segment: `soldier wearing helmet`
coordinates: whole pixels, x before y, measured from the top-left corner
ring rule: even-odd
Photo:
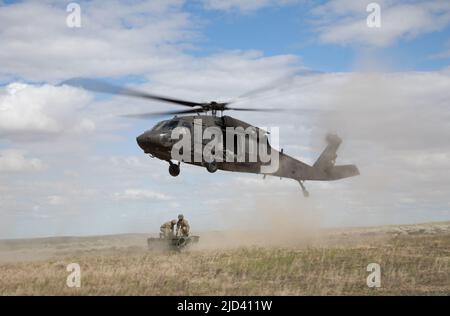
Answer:
[[[173,219],[173,220],[167,222],[161,225],[160,230],[160,238],[169,238],[173,237],[175,225],[177,225],[177,220]]]
[[[176,236],[179,236],[179,234],[184,237],[185,237],[189,236],[189,232],[190,228],[188,221],[185,219],[184,218],[183,214],[179,214],[178,217],[178,222],[175,224],[177,225]]]

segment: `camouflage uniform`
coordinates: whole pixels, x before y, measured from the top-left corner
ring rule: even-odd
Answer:
[[[181,229],[181,236],[187,237],[188,236],[189,236],[190,227],[188,222],[186,219],[182,218],[178,220],[177,225],[177,237],[179,232]]]
[[[174,228],[177,223],[176,220],[172,220],[161,225],[160,230],[160,238],[170,238],[172,235],[173,237]]]

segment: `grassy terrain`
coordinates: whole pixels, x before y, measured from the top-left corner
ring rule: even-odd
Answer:
[[[19,245],[24,243],[28,247],[61,250],[44,258],[21,260],[5,260],[0,265],[0,294],[5,295],[212,295],[412,295],[450,295],[450,233],[443,229],[426,230],[418,229],[408,230],[394,228],[386,231],[379,229],[335,232],[302,245],[285,247],[267,246],[246,246],[224,249],[196,249],[182,253],[149,253],[142,244],[124,243],[126,236],[101,239],[102,247],[95,248],[85,240],[82,248],[80,241],[66,240],[52,243],[50,239],[36,243],[13,241],[0,243],[0,252],[12,254],[22,251]],[[67,273],[66,265],[72,262],[80,263],[82,271],[81,288],[67,288],[66,283]],[[381,264],[381,288],[367,288],[366,279],[369,274],[366,270],[367,265],[372,262]],[[123,245],[108,247],[112,240],[120,240]],[[133,241],[141,240],[143,236],[132,236]],[[71,246],[58,248],[58,245],[68,245],[72,242]]]

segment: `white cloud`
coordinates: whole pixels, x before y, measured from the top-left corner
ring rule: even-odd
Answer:
[[[25,172],[29,172],[44,171],[45,167],[41,160],[34,158],[26,158],[23,152],[16,150],[5,150],[0,152],[0,173]]]
[[[231,11],[236,10],[244,13],[258,10],[264,8],[272,6],[280,6],[287,5],[299,2],[299,0],[248,0],[244,1],[240,0],[203,0],[205,8],[208,9],[218,10]]]
[[[410,166],[414,168],[432,168],[440,170],[450,169],[450,152],[433,152],[429,153],[426,152],[422,153],[416,153],[415,155],[411,156],[404,157],[404,161]]]
[[[49,85],[36,86],[18,83],[12,83],[7,86],[3,94],[0,94],[0,136],[4,137],[25,136],[32,137],[37,135],[46,134],[60,134],[64,132],[83,132],[95,130],[95,124],[90,120],[86,118],[81,118],[79,111],[92,99],[86,92],[65,86],[61,87],[56,87]]]
[[[107,6],[101,1],[77,1],[81,7],[81,28],[69,28],[66,24],[66,2],[48,1],[26,1],[2,6],[0,12],[0,65],[0,79],[19,78],[39,81],[46,80],[58,81],[72,77],[115,76],[146,73],[150,71],[169,67],[183,59],[181,52],[186,42],[194,36],[188,14],[181,11],[183,0],[167,0],[145,1],[138,0],[124,1],[115,0],[109,1]]]
[[[259,51],[254,50],[244,51],[236,50],[224,52],[203,58],[191,58],[188,62],[181,64],[176,68],[166,70],[151,76],[151,85],[144,85],[143,89],[179,96],[194,98],[198,101],[210,101],[214,99],[222,101],[227,98],[235,98],[244,93],[263,87],[300,69],[300,59],[294,55],[280,55],[268,57]],[[188,75],[189,80],[185,80]]]
[[[381,5],[381,28],[371,28],[367,27],[366,20],[369,14],[366,10],[366,5],[374,1],[346,0],[338,0],[328,2],[315,8],[312,13],[317,17],[316,24],[316,29],[319,33],[320,40],[326,43],[339,44],[355,44],[368,46],[381,47],[389,46],[400,40],[408,40],[427,33],[440,30],[446,27],[450,22],[450,3],[447,1],[412,1],[406,2],[397,0],[389,1],[375,1]]]
[[[124,192],[120,193],[116,193],[114,194],[115,198],[119,199],[134,200],[140,200],[161,201],[166,201],[170,199],[170,197],[163,193],[158,192],[150,190],[136,189],[126,189]]]
[[[65,203],[65,198],[61,196],[55,195],[51,195],[53,196],[49,196],[47,199],[48,204],[51,205],[56,206],[61,205]]]

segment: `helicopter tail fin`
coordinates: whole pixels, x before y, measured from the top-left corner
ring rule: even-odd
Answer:
[[[337,158],[337,153],[336,153],[339,147],[343,140],[336,135],[334,134],[328,134],[326,138],[326,140],[328,144],[327,146],[316,161],[313,166],[316,169],[322,170],[326,170],[334,166],[336,158]]]
[[[335,161],[337,157],[336,153],[339,147],[342,142],[341,138],[334,134],[329,134],[326,138],[328,145],[316,161],[313,166],[314,174],[318,177],[312,180],[336,180],[359,175],[359,169],[354,165],[347,165],[335,166]]]

